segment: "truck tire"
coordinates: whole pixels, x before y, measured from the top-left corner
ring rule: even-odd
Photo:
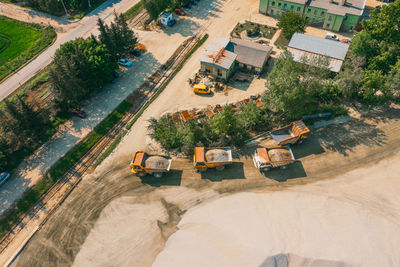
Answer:
[[[136,176],[141,177],[147,176],[146,175],[146,173],[144,172],[138,172],[137,171]]]
[[[286,165],[282,166],[281,165],[280,169],[284,170],[288,168],[288,166]]]
[[[161,178],[163,174],[162,172],[156,172],[152,174],[155,176],[153,177],[157,178]]]
[[[267,168],[263,168],[262,167],[261,172],[266,172],[270,171],[270,167],[265,167]]]
[[[221,171],[224,170],[225,166],[223,165],[219,166],[217,166],[216,169],[217,171]]]
[[[201,168],[197,171],[202,172],[206,172],[207,171],[207,167],[203,167],[205,168]]]

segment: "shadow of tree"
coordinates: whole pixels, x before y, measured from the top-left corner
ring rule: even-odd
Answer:
[[[378,145],[380,146],[386,143],[386,135],[383,130],[377,128],[376,124],[370,124],[362,120],[357,119],[353,119],[348,122],[343,124],[337,124],[318,129],[313,132],[315,137],[324,149],[340,153],[341,154],[347,156],[348,152],[352,151],[355,147],[360,145],[371,146]]]

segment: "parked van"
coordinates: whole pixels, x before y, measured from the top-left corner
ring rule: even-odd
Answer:
[[[211,91],[210,87],[204,84],[198,84],[194,85],[193,89],[195,93],[202,94],[207,94],[211,93]]]
[[[334,41],[339,41],[339,39],[335,34],[331,33],[326,33],[325,39],[336,40]]]

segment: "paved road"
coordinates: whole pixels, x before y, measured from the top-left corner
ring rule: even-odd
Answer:
[[[106,2],[86,16],[81,21],[77,22],[79,25],[65,33],[58,35],[56,42],[42,53],[35,59],[9,78],[0,84],[0,100],[2,100],[18,88],[22,84],[31,78],[36,73],[42,69],[50,63],[55,52],[59,48],[61,44],[79,37],[86,37],[93,33],[95,34],[97,30],[97,20],[99,17],[107,22],[112,20],[114,9],[118,12],[124,12],[140,0],[111,0]]]

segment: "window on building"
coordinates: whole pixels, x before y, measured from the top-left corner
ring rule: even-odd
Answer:
[[[330,26],[330,24],[326,24],[326,27],[329,28]]]
[[[310,13],[311,11],[310,7],[307,12]]]
[[[284,8],[288,7],[287,6],[286,2],[283,7]]]
[[[207,73],[211,73],[212,71],[212,67],[210,66],[205,66],[205,72]]]
[[[274,10],[271,10],[271,14],[274,14]]]
[[[332,16],[329,16],[328,20],[331,21],[332,20]]]
[[[271,6],[275,6],[275,2],[270,3],[273,5]]]
[[[291,10],[295,9],[294,8],[293,4],[291,7]]]
[[[315,10],[314,13],[314,15],[317,15],[318,14],[318,10]]]
[[[281,7],[281,3],[278,3],[278,7]]]
[[[297,11],[299,12],[300,11],[300,7],[297,7]]]
[[[281,14],[280,13],[280,11],[277,11],[277,15]]]
[[[221,69],[217,69],[217,74],[218,76],[222,76],[222,70]]]
[[[322,17],[324,15],[324,11],[322,11],[321,14]]]

